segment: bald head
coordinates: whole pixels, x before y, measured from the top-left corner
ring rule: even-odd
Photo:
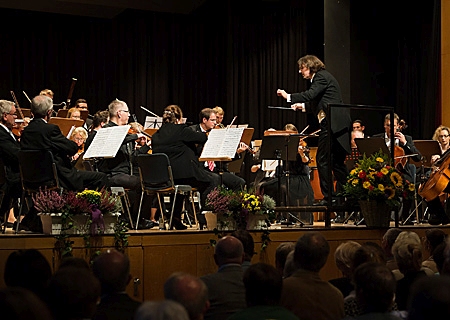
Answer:
[[[189,316],[191,320],[203,319],[203,316],[209,306],[208,293],[205,283],[199,278],[190,274],[179,272],[171,275],[166,281],[164,285],[164,294],[165,298],[178,302],[184,306],[188,312]]]
[[[225,236],[218,241],[215,247],[215,251],[214,256],[215,262],[219,267],[225,264],[235,263],[238,264],[242,264],[244,259],[244,251],[243,246],[241,241],[235,237],[231,236]]]
[[[131,278],[130,271],[130,265],[128,257],[122,253],[114,249],[112,249],[104,252],[93,261],[93,273],[100,281],[102,290],[102,294],[106,294],[111,293],[124,291]]]

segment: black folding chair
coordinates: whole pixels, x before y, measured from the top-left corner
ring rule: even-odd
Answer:
[[[174,197],[172,205],[169,225],[171,226],[177,194],[189,196],[193,211],[196,225],[197,225],[197,220],[193,194],[194,192],[192,186],[188,185],[175,185],[173,178],[169,159],[167,155],[163,153],[156,153],[154,154],[143,154],[138,156],[137,160],[141,182],[142,192],[140,200],[137,222],[139,221],[144,193],[150,195],[152,194],[157,196],[159,205],[163,219],[164,219],[164,213],[160,197],[161,195],[174,194]]]
[[[22,193],[20,201],[20,204],[16,227],[16,234],[19,230],[20,218],[22,212],[26,197],[38,192],[41,189],[62,191],[62,188],[60,187],[59,180],[53,156],[51,152],[47,150],[46,151],[40,150],[20,150],[18,156],[22,186]]]

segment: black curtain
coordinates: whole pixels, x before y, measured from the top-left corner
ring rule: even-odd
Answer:
[[[242,1],[207,1],[197,10],[189,15],[143,12],[129,10],[111,20],[1,9],[4,20],[0,51],[1,76],[0,81],[0,98],[11,100],[9,90],[14,90],[22,108],[30,106],[22,91],[32,97],[45,87],[55,91],[55,104],[66,100],[72,77],[77,79],[72,102],[79,98],[87,98],[91,113],[105,109],[114,98],[125,100],[142,124],[147,114],[140,105],[160,115],[165,105],[179,104],[190,122],[198,122],[198,112],[205,107],[218,105],[225,109],[225,123],[237,115],[237,123],[246,123],[255,128],[254,138],[261,138],[264,130],[271,128],[281,129],[286,123],[293,123],[301,130],[309,123],[313,131],[315,117],[309,117],[298,112],[269,109],[269,105],[286,106],[282,99],[276,96],[276,88],[283,88],[289,92],[298,92],[306,89],[308,83],[298,75],[297,59],[302,55],[315,54],[323,59],[323,2],[314,0],[291,1],[287,0],[273,1],[254,0]],[[385,0],[367,9],[367,4],[352,3],[351,86],[351,103],[396,106],[396,111],[414,130],[408,131],[415,139],[429,138],[440,120],[436,116],[439,100],[439,48],[440,12],[438,0],[416,7],[402,0],[394,8]],[[372,125],[382,130],[382,125],[378,122]]]

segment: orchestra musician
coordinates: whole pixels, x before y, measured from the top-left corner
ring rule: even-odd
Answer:
[[[308,147],[306,141],[301,139],[299,145],[295,161],[289,161],[288,165],[289,173],[289,206],[312,205],[314,201],[314,192],[312,188],[309,176],[310,174],[310,170],[308,163],[311,161]],[[278,177],[276,176],[263,182],[260,186],[260,193],[269,195],[274,199],[278,199],[278,193],[282,191],[282,199],[286,199],[286,192],[287,194],[286,185],[287,187],[286,175],[281,175],[281,190],[278,190]],[[292,124],[286,124],[283,130],[298,133],[296,126]]]
[[[76,127],[72,132],[71,137],[70,135],[70,140],[74,141],[77,145],[78,146],[78,150],[76,154],[72,156],[72,162],[75,166],[75,164],[79,157],[84,151],[84,147],[86,140],[88,136],[86,130],[82,127]]]
[[[2,187],[4,194],[0,209],[0,222],[7,215],[11,208],[17,204],[18,202],[13,200],[20,198],[22,189],[21,190],[20,172],[18,158],[18,153],[20,149],[20,144],[17,136],[14,135],[12,131],[17,115],[15,106],[13,102],[5,100],[0,100],[0,112],[1,116],[0,127],[0,157],[5,167],[6,178],[6,182]],[[7,221],[3,221],[4,224],[9,222]]]
[[[81,113],[80,109],[76,108],[77,107],[73,107],[69,109],[67,113],[67,118],[73,119],[77,119],[80,120],[81,118]]]
[[[404,162],[396,165],[397,169],[401,172],[403,178],[413,183],[416,183],[416,166],[408,161],[409,156],[415,161],[419,162],[421,160],[422,156],[419,150],[415,147],[414,142],[411,136],[403,134],[399,125],[400,119],[398,115],[394,113],[394,145],[396,149],[394,153],[397,158]],[[392,145],[392,141],[390,136],[391,132],[391,127],[390,114],[387,114],[384,119],[384,126],[385,132],[373,135],[374,138],[384,138],[387,146],[390,149]],[[403,200],[403,206],[400,219],[401,218],[404,224],[413,224],[410,220],[406,221],[409,215],[409,210],[411,207],[411,200]],[[402,159],[403,156],[407,156]]]
[[[447,127],[443,125],[440,125],[435,131],[432,140],[438,141],[441,150],[441,154],[439,155],[432,155],[431,160],[431,164],[434,164],[441,156],[443,154],[450,149],[450,128]]]
[[[49,97],[53,100],[54,94],[54,92],[50,89],[44,89],[40,91],[40,95],[43,95]]]
[[[225,125],[223,124],[224,114],[224,109],[219,106],[217,106],[213,108],[213,109],[216,115],[216,128],[225,128]]]
[[[89,113],[87,100],[83,98],[78,98],[75,103],[75,107],[81,110],[87,110]],[[93,122],[93,119],[90,119],[89,114],[83,125],[84,128],[89,131],[90,128]]]
[[[71,163],[70,158],[78,151],[78,147],[76,143],[66,138],[61,132],[60,128],[54,124],[48,123],[53,111],[53,103],[52,99],[44,95],[38,95],[32,99],[31,106],[31,111],[33,118],[23,131],[20,142],[22,150],[48,150],[52,152],[58,174],[60,185],[66,190],[81,191],[87,188],[92,189],[100,189],[107,186],[108,181],[106,175],[100,172],[80,171],[73,167]],[[34,209],[33,216],[37,217],[36,213]],[[25,216],[30,216],[31,209],[30,213]]]
[[[188,127],[192,130],[196,132],[204,132],[206,133],[215,128],[216,124],[216,114],[213,109],[209,108],[205,108],[200,111],[199,116],[199,123],[195,125]],[[246,183],[244,179],[232,173],[227,170],[226,166],[224,166],[222,174],[222,179],[223,185],[229,189],[233,190],[238,191],[243,189]],[[217,163],[210,161],[205,162],[200,162],[200,167],[207,171],[211,178],[218,182],[217,185],[220,185],[220,180],[219,171]],[[198,158],[201,155],[204,145],[203,143],[198,143],[196,148],[197,156]],[[240,157],[240,153],[249,148],[241,144],[237,151],[236,158]]]
[[[336,182],[336,191],[340,192],[347,179],[348,170],[345,164],[346,155],[351,153],[350,144],[350,129],[351,123],[350,112],[348,108],[344,108],[331,112],[331,119],[327,119],[325,112],[326,105],[331,104],[338,104],[342,103],[342,96],[340,87],[338,82],[332,74],[326,70],[324,63],[318,57],[311,55],[307,55],[302,57],[298,60],[299,72],[304,78],[310,81],[309,89],[303,92],[290,94],[281,89],[277,89],[277,95],[282,97],[290,103],[293,109],[315,114],[319,121],[319,126],[321,130],[319,134],[318,147],[316,158],[321,191],[325,198],[316,204],[321,205],[328,205],[328,197],[330,191],[332,196],[335,195],[333,183],[328,178],[330,165]],[[332,137],[330,146],[327,128],[327,121],[331,121],[331,130]],[[340,222],[344,220],[339,214],[335,222]],[[331,163],[328,163],[328,157],[331,152]]]
[[[206,170],[200,167],[198,156],[195,152],[196,147],[195,144],[204,144],[207,139],[206,133],[200,132],[190,129],[187,125],[182,123],[183,114],[181,108],[176,105],[169,105],[164,110],[161,128],[152,136],[152,147],[153,153],[165,153],[169,158],[171,165],[175,184],[186,184],[197,188],[200,193],[200,204],[204,208],[207,195],[218,185],[217,180],[213,180]],[[181,215],[184,198],[178,196],[175,204],[174,215],[170,228],[183,229],[187,228],[181,221]]]
[[[130,201],[130,208],[132,219],[136,220],[138,214],[141,189],[141,183],[138,175],[133,174],[132,162],[135,149],[135,142],[138,138],[137,133],[128,133],[125,137],[115,157],[113,158],[103,158],[98,161],[98,170],[106,174],[108,178],[110,187],[122,187],[129,190],[128,194]],[[126,102],[116,99],[108,105],[109,117],[109,122],[102,127],[104,128],[127,125],[129,120],[130,111]],[[155,225],[149,220],[142,217],[138,224],[138,229],[149,229]],[[150,216],[150,208],[151,200],[148,196],[144,196],[143,208],[147,208]],[[147,153],[150,148],[145,146],[138,149],[138,153]]]

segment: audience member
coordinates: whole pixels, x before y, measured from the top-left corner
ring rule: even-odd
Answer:
[[[242,264],[243,271],[245,272],[246,269],[251,265],[251,261],[254,254],[255,254],[254,247],[254,241],[252,236],[249,231],[245,230],[235,230],[231,235],[235,237],[241,241],[243,245],[244,251],[245,257],[244,255],[244,260]]]
[[[19,287],[27,289],[36,294],[39,298],[43,299],[48,286],[48,282],[52,274],[51,266],[41,252],[35,249],[28,249],[24,250],[18,250],[11,253],[6,260],[4,272],[4,281],[7,287]]]
[[[51,313],[45,303],[36,295],[32,292],[26,289],[18,287],[10,287],[6,288],[0,289],[0,307],[2,318],[10,320],[53,320]]]
[[[342,273],[342,277],[329,280],[330,283],[340,290],[344,297],[348,296],[354,288],[352,282],[352,266],[354,258],[355,253],[357,249],[361,247],[360,243],[353,241],[347,241],[342,243],[336,248],[334,256],[335,263],[337,267]]]
[[[55,320],[91,319],[95,312],[97,303],[100,298],[100,285],[97,279],[93,276],[91,271],[83,268],[73,267],[66,267],[56,271],[50,280],[46,302],[52,313]]]
[[[124,254],[114,249],[111,249],[104,252],[99,256],[94,259],[92,267],[93,273],[99,280],[101,287],[101,299],[93,318],[94,320],[107,319],[115,319],[119,320],[129,319],[133,319],[134,314],[140,303],[131,298],[126,292],[126,288],[132,277],[130,273],[130,265],[129,258]]]
[[[227,319],[230,320],[267,319],[273,319],[294,320],[299,318],[285,308],[280,306],[280,301],[283,282],[281,275],[275,267],[264,263],[257,263],[252,265],[245,271],[243,280],[245,287],[245,295],[247,307],[237,312]]]
[[[210,304],[208,298],[208,290],[204,282],[198,277],[186,273],[178,272],[171,275],[166,281],[164,285],[164,295],[165,299],[169,299],[177,302],[184,306],[189,315],[189,320],[202,320]]]
[[[446,238],[447,234],[441,229],[437,228],[430,228],[425,231],[424,244],[423,242],[424,248],[428,253],[430,257],[422,262],[422,267],[426,267],[430,269],[435,273],[439,272],[437,268],[436,264],[434,260],[434,252],[437,246],[442,243],[445,243]]]
[[[240,240],[232,236],[225,236],[218,241],[215,247],[214,260],[219,269],[216,273],[205,275],[201,277],[208,289],[208,294],[210,303],[210,307],[205,314],[205,320],[211,319],[218,320],[224,319],[245,307],[245,289],[243,281],[243,274],[242,263],[244,259],[244,249]]]
[[[284,269],[286,262],[287,257],[289,253],[295,249],[295,243],[293,242],[282,242],[277,248],[275,254],[275,266],[280,273],[281,274],[283,274]]]
[[[436,275],[443,275],[443,268],[445,260],[445,254],[444,256],[446,246],[446,242],[444,241],[444,242],[439,244],[435,249],[433,252],[433,259],[436,265],[437,271]]]
[[[361,314],[354,317],[347,317],[343,319],[387,319],[385,320],[403,319],[391,313],[391,310],[393,306],[396,286],[396,281],[394,276],[391,271],[385,264],[376,262],[367,262],[357,267],[353,275],[353,281],[355,286],[356,300],[361,309]]]
[[[319,232],[312,231],[304,234],[298,240],[294,252],[294,260],[299,269],[292,275],[283,280],[283,287],[281,299],[281,305],[291,311],[301,319],[341,319],[344,315],[344,302],[342,293],[338,289],[328,282],[321,279],[319,273],[326,263],[330,250],[329,244],[323,235]]]
[[[289,252],[286,258],[285,264],[282,275],[284,279],[290,276],[298,270],[298,267],[295,262],[294,257],[294,250],[290,251],[292,252]]]
[[[446,275],[445,276],[433,277],[423,277],[417,280],[411,287],[408,306],[408,320],[421,320],[425,319],[442,320],[450,319],[450,277]]]
[[[399,268],[399,271],[403,274],[403,278],[397,281],[397,286],[395,300],[400,311],[407,310],[407,300],[411,286],[413,282],[426,275],[425,271],[421,270],[422,256],[422,245],[416,233],[407,231],[403,231],[397,238],[392,248],[392,252]]]
[[[70,256],[71,257],[64,257],[61,261],[58,269],[69,267],[83,268],[87,270],[90,270],[90,267],[87,261],[83,259],[82,258]]]
[[[387,260],[386,264],[391,271],[398,269],[398,267],[395,261],[394,257],[392,253],[392,247],[396,240],[398,236],[402,231],[400,228],[389,228],[384,234],[381,240],[381,246],[383,249]]]
[[[166,300],[162,301],[146,301],[141,304],[136,313],[134,320],[189,320],[188,314],[184,307],[180,303],[170,300]]]

